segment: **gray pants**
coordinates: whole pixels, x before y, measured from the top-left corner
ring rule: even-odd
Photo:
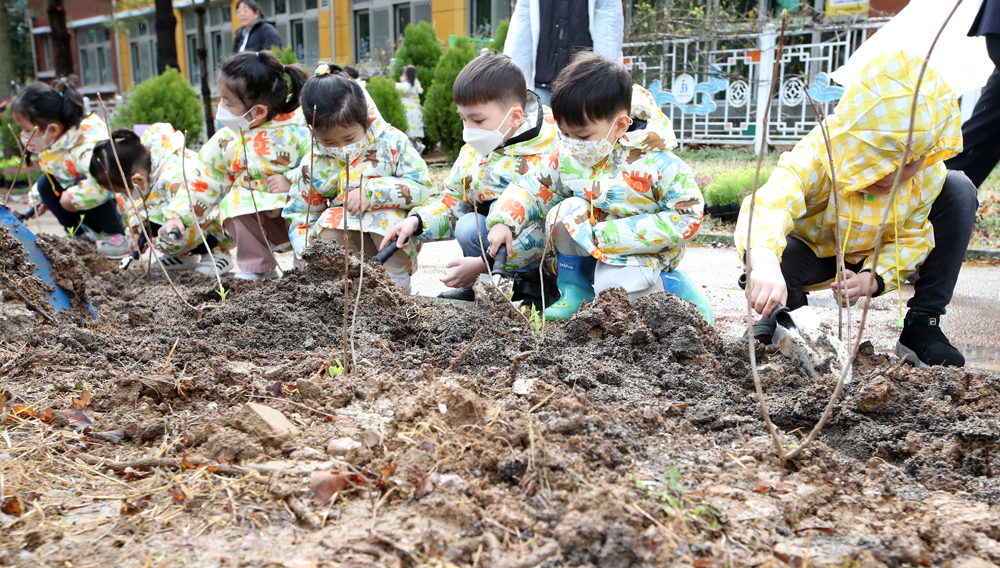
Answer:
[[[654,292],[664,290],[663,282],[660,276],[662,270],[654,268],[635,266],[617,266],[598,261],[595,269],[594,280],[594,288],[595,294],[600,294],[603,290],[616,287],[623,287],[632,301]],[[591,256],[588,252],[571,237],[562,222],[554,225],[553,243],[558,253],[571,256]]]

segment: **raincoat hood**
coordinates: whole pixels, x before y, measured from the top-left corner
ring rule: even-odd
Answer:
[[[183,133],[176,131],[171,124],[164,123],[154,123],[141,135],[141,141],[144,146],[149,149],[151,156],[152,170],[150,174],[151,179],[156,179],[171,162],[170,158],[180,156],[185,148]],[[195,163],[187,164],[190,169],[189,174],[193,175],[198,167]]]
[[[81,146],[90,146],[91,148],[99,142],[108,139],[108,131],[107,126],[95,113],[83,118],[79,126],[68,130],[48,148],[42,152],[41,157],[44,166],[45,162],[63,160],[68,153]]]
[[[924,59],[904,49],[880,55],[871,60],[855,78],[841,99],[834,114],[827,119],[834,159],[832,167],[826,152],[821,152],[819,157],[828,175],[836,174],[837,185],[845,192],[861,191],[898,169],[910,125],[909,120],[915,89]],[[925,156],[924,170],[962,152],[962,142],[959,97],[945,82],[935,69],[927,67],[918,96],[909,163]]]
[[[554,126],[555,122],[550,109],[542,104],[535,93],[528,91],[527,96],[527,103],[524,109],[524,119],[514,135],[509,139],[496,151],[507,155],[524,156],[544,153],[550,150],[557,137],[557,132]]]
[[[633,120],[632,129],[619,139],[621,144],[626,147],[637,148],[645,151],[656,150],[665,151],[673,149],[678,145],[673,131],[671,121],[661,110],[649,91],[635,83],[633,87],[630,116]],[[639,121],[645,123],[642,128]]]

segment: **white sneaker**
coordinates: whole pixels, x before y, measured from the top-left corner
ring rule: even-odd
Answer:
[[[196,269],[199,265],[198,258],[190,254],[186,254],[178,256],[170,257],[161,255],[160,260],[166,270],[170,271],[187,270]]]
[[[267,279],[272,280],[276,280],[280,278],[280,273],[276,267],[267,273],[259,273],[244,271],[237,272],[234,276],[237,279],[249,281],[261,281]]]
[[[220,276],[226,275],[235,267],[231,256],[227,253],[219,251],[213,251],[211,256],[207,254],[203,255],[196,269],[198,272],[207,276],[213,276],[215,272],[212,262],[213,257]]]

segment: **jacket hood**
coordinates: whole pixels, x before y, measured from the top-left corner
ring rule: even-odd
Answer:
[[[152,166],[151,177],[155,179],[161,168],[165,166],[168,158],[179,155],[185,148],[183,133],[176,131],[169,123],[155,123],[146,130],[141,137],[142,144],[150,150]],[[195,164],[190,164],[191,172],[194,173]]]
[[[915,89],[924,59],[906,50],[898,50],[880,55],[871,60],[854,79],[837,106],[835,114],[827,118],[834,160],[832,167],[825,151],[820,151],[820,159],[828,174],[836,173],[838,187],[847,192],[863,190],[899,168],[910,124],[909,120]],[[920,84],[909,162],[925,157],[924,168],[935,165],[962,152],[962,140],[959,98],[935,69],[928,67]]]
[[[528,91],[527,102],[524,112],[524,120],[515,134],[501,147],[497,151],[507,155],[534,155],[547,152],[550,145],[557,140],[557,130],[555,121],[550,109],[542,104],[537,95],[533,91]]]
[[[649,91],[637,84],[633,86],[630,118],[634,120],[633,128],[637,120],[645,123],[644,127],[631,130],[620,138],[620,143],[626,147],[638,148],[645,151],[655,150],[666,151],[678,146],[673,130],[671,121],[661,110]]]
[[[108,131],[106,123],[99,118],[96,114],[91,114],[83,119],[78,127],[73,128],[69,130],[58,140],[43,152],[43,158],[73,149],[78,146],[86,144],[96,145],[97,142],[108,139]]]

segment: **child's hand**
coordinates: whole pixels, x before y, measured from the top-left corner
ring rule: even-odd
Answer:
[[[479,274],[486,272],[483,260],[479,257],[465,257],[452,261],[446,264],[446,268],[455,268],[444,277],[440,279],[444,284],[452,288],[461,288],[469,286],[473,284]]]
[[[158,238],[162,239],[167,242],[176,244],[183,240],[183,235],[186,230],[186,228],[182,220],[178,219],[172,219],[163,224],[158,232]],[[182,236],[180,239],[175,239],[169,234],[178,229]]]
[[[783,304],[787,303],[787,289],[777,256],[773,250],[767,248],[759,247],[750,249],[747,253],[747,262],[752,268],[747,292],[755,311],[765,317],[769,316],[779,303]]]
[[[505,245],[509,256],[512,249],[512,232],[510,228],[503,224],[498,224],[493,226],[488,233],[488,240],[490,244],[488,253],[491,257],[495,257],[501,245]]]
[[[271,175],[266,178],[266,183],[270,193],[287,193],[291,187],[291,183],[284,175],[276,174],[275,175]]]
[[[418,218],[411,216],[396,224],[390,227],[379,247],[380,251],[393,241],[397,241],[397,246],[401,248],[407,245],[411,236],[417,231],[419,222]]]
[[[69,212],[76,212],[77,208],[73,204],[70,195],[68,191],[64,191],[61,195],[59,199],[60,206],[65,210]]]
[[[845,269],[845,276],[844,289],[840,291],[836,281],[830,284],[836,298],[842,306],[846,307],[847,305],[854,306],[859,299],[867,295],[869,288],[873,294],[877,291],[878,286],[877,281],[871,272],[863,272],[859,274]]]
[[[362,188],[358,188],[349,192],[345,201],[345,206],[349,213],[356,216],[360,216],[361,213],[368,210],[370,203]]]

